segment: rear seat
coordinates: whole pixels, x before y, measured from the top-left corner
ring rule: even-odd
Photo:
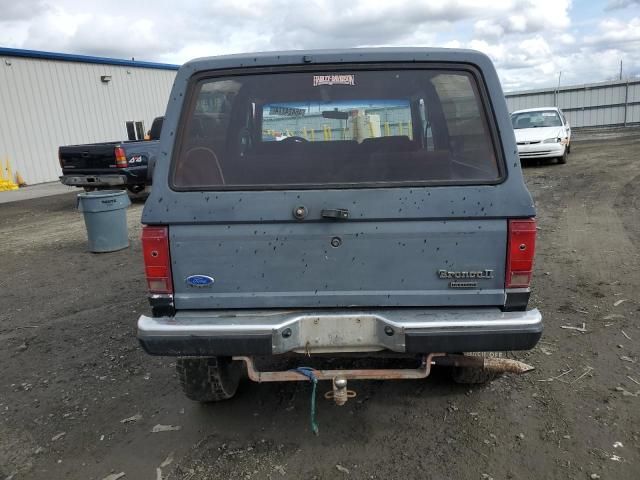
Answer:
[[[222,160],[222,169],[228,184],[245,183],[247,179],[247,172],[251,171],[252,183],[274,184],[291,183],[349,183],[395,181],[408,181],[415,177],[422,161],[428,173],[424,175],[427,179],[451,179],[451,168],[449,151],[432,152],[421,150],[411,150],[417,146],[406,137],[392,137],[384,139],[371,139],[360,144],[354,141],[286,142],[264,142],[255,153],[249,153],[240,158]],[[383,143],[393,144],[393,148],[387,145],[382,147]]]
[[[326,154],[343,152],[347,151],[351,152],[359,146],[355,140],[338,140],[336,141],[312,141],[307,142],[281,141],[259,142],[254,151],[258,154],[277,154],[281,155],[285,153],[303,151],[310,154]]]
[[[403,135],[401,136],[396,136],[373,138],[365,138],[359,146],[359,151],[374,153],[383,150],[390,150],[395,152],[402,151],[407,151],[417,149],[418,145],[409,139],[409,137]]]

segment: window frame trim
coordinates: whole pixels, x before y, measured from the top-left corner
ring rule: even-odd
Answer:
[[[180,110],[178,126],[176,133],[169,166],[169,189],[178,192],[197,192],[288,191],[370,189],[383,188],[408,188],[458,186],[493,186],[505,183],[509,175],[506,166],[506,157],[497,125],[497,120],[486,82],[481,70],[473,64],[461,62],[402,62],[361,62],[337,63],[321,63],[310,65],[288,65],[273,67],[242,67],[227,69],[216,69],[197,72],[188,79],[184,101]],[[198,87],[201,82],[223,78],[254,75],[298,73],[308,73],[322,71],[340,72],[363,71],[380,71],[382,70],[417,70],[460,71],[469,74],[474,81],[483,114],[490,135],[498,172],[497,179],[481,181],[472,179],[440,180],[418,180],[373,182],[263,185],[264,184],[243,185],[177,186],[175,182],[177,159],[182,148],[188,117],[193,111],[197,97]]]

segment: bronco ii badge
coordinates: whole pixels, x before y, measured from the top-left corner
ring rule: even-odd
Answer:
[[[204,275],[193,275],[186,277],[185,281],[189,286],[194,287],[202,288],[203,287],[207,287],[213,284],[215,280],[212,277]]]
[[[437,270],[437,274],[440,279],[490,279],[494,278],[494,270],[490,269],[477,270],[469,271],[449,271],[442,269]]]

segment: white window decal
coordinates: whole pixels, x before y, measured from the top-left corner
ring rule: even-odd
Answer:
[[[355,86],[355,75],[351,74],[347,74],[343,75],[313,75],[313,86],[330,85],[348,85]]]

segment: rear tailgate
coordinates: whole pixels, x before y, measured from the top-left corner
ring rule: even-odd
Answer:
[[[175,293],[175,306],[179,309],[232,308],[390,306],[478,306],[500,305],[504,304],[504,277],[507,231],[507,220],[411,221],[383,220],[349,223],[287,223],[207,225],[180,225],[170,227],[170,243]],[[186,280],[193,275],[207,275],[215,280],[209,287],[193,287]]]
[[[508,166],[482,75],[467,64],[426,67],[413,64],[349,65],[334,69],[321,66],[282,67],[280,72],[228,76],[213,70],[190,80],[179,124],[173,123],[169,131],[176,131],[175,146],[163,138],[162,153],[171,156],[171,164],[160,162],[156,174],[168,179],[146,202],[143,218],[145,224],[168,225],[175,308],[181,310],[276,308],[413,307],[504,306],[506,297],[505,276],[509,219],[533,216],[535,212],[516,159]],[[517,151],[510,124],[505,123],[509,154]],[[494,101],[505,102],[498,86]],[[177,105],[167,118],[177,118]],[[509,119],[503,104],[503,121]]]
[[[59,147],[59,153],[60,165],[63,170],[71,172],[91,169],[102,170],[116,167],[114,149],[121,142],[108,142],[102,143],[81,145],[63,146]]]
[[[98,175],[103,174],[126,173],[130,183],[147,183],[147,168],[150,158],[156,153],[158,146],[158,140],[148,140],[144,141],[118,142],[60,147],[59,152],[61,166],[64,174],[69,175]],[[117,162],[115,151],[117,147],[124,156]]]

